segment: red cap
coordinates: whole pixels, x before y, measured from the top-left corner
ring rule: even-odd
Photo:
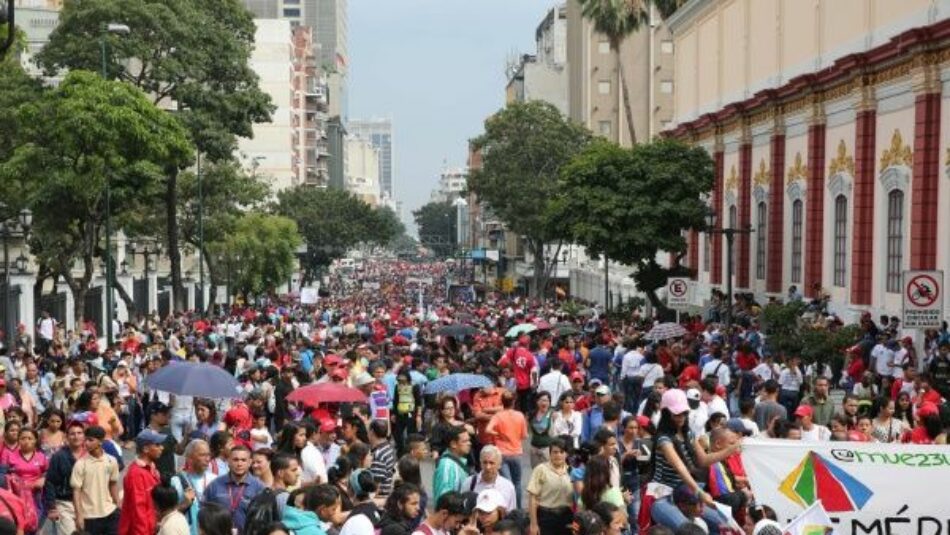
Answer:
[[[340,356],[333,354],[329,354],[324,359],[324,365],[338,365],[343,361]]]
[[[330,374],[332,379],[346,380],[349,374],[347,370],[342,368],[337,368]]]
[[[644,415],[638,415],[636,418],[638,424],[641,428],[645,428],[649,426],[651,422],[650,418]]]
[[[936,404],[930,401],[921,403],[917,410],[917,415],[920,417],[925,417],[931,415],[939,415],[939,409]]]
[[[723,385],[717,385],[715,391],[716,395],[725,398],[727,395],[726,387]]]
[[[335,420],[329,418],[325,418],[320,421],[320,425],[319,429],[321,432],[330,433],[335,431],[337,426]]]
[[[795,416],[800,417],[809,416],[813,416],[813,408],[809,405],[801,405],[797,407],[794,413]]]
[[[576,371],[571,374],[570,378],[571,382],[579,381],[583,382],[584,380],[584,376],[581,372],[577,371]]]

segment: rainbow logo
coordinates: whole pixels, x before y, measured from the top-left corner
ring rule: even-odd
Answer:
[[[872,496],[872,492],[868,487],[834,464],[812,450],[801,461],[796,467],[781,483],[779,489],[789,499],[803,507],[808,507],[820,499],[826,512],[848,512],[862,509]]]

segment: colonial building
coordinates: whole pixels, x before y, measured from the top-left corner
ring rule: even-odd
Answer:
[[[669,134],[705,147],[715,160],[715,184],[710,200],[719,227],[750,228],[753,232],[735,239],[734,288],[760,296],[781,295],[793,284],[810,297],[821,289],[832,296],[831,308],[847,320],[864,311],[900,315],[903,269],[939,269],[950,273],[950,21],[950,0],[691,0],[667,21],[675,40],[675,119]],[[697,269],[699,296],[726,285],[726,245],[722,234],[691,232],[688,262]],[[943,292],[944,311],[950,309],[950,298]]]

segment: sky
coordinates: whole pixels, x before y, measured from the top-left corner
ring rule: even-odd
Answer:
[[[411,212],[427,202],[445,161],[449,167],[460,167],[466,164],[468,140],[481,133],[484,119],[504,105],[506,59],[515,53],[534,53],[534,31],[555,0],[350,0],[348,33],[349,61],[349,118],[390,117],[393,122],[394,189],[396,198],[403,202],[403,220],[413,232]]]

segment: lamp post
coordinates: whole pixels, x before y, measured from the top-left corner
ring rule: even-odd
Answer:
[[[714,234],[721,234],[725,236],[727,244],[727,251],[726,304],[727,304],[724,321],[726,334],[728,338],[732,325],[732,301],[733,285],[732,281],[733,275],[733,244],[736,235],[752,234],[753,230],[750,226],[743,228],[716,228],[717,216],[716,211],[708,210],[706,217],[706,232]]]
[[[0,203],[0,239],[2,239],[4,268],[3,299],[2,311],[3,315],[3,328],[8,338],[12,336],[13,326],[13,315],[10,310],[10,292],[12,288],[10,281],[10,275],[9,240],[19,232],[25,243],[32,223],[32,212],[25,208],[14,216],[6,218],[5,213],[6,205]],[[26,260],[22,253],[17,260],[16,267],[18,272],[25,272]],[[23,258],[22,263],[19,258]]]
[[[106,347],[112,346],[113,338],[113,317],[114,313],[113,306],[113,282],[114,272],[111,245],[111,189],[107,169],[105,187],[106,191],[105,214],[105,249],[106,307],[107,311],[106,326]],[[130,34],[130,29],[126,24],[110,23],[104,26],[100,36],[101,68],[101,75],[104,80],[109,80],[108,73],[107,53],[108,43],[107,39],[108,34],[126,35]]]
[[[205,310],[206,304],[204,294],[204,259],[203,228],[203,181],[201,171],[201,153],[199,149],[197,154],[196,163],[196,171],[198,186],[198,221],[199,243],[199,293],[201,301],[201,308]]]

